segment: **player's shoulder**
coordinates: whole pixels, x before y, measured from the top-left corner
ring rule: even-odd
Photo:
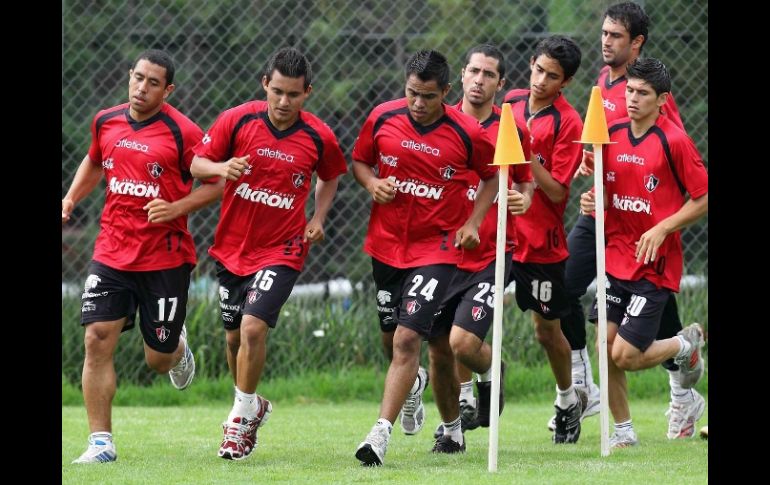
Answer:
[[[180,126],[182,130],[200,130],[199,125],[192,120],[186,115],[169,103],[164,103],[160,111],[173,120],[176,124]]]
[[[401,110],[407,110],[408,108],[407,102],[406,98],[400,98],[392,100],[381,103],[374,108],[371,112],[371,116],[380,116],[384,114],[393,112]]]
[[[107,108],[102,109],[97,112],[94,116],[94,120],[97,121],[109,117],[113,117],[118,115],[124,111],[129,108],[129,103],[124,103],[118,105]]]
[[[661,114],[657,119],[655,125],[662,133],[665,137],[667,142],[670,144],[690,143],[691,139],[687,133],[679,126],[669,118]]]
[[[300,112],[300,120],[312,129],[318,132],[323,138],[332,138],[337,139],[331,127],[319,117],[313,113],[304,110]]]
[[[520,102],[526,100],[529,96],[530,90],[528,89],[515,88],[510,90],[505,94],[504,98],[504,102],[511,103],[515,103]]]

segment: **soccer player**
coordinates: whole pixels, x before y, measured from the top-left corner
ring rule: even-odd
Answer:
[[[700,353],[704,334],[699,324],[694,323],[679,332],[677,336],[657,340],[662,314],[670,293],[679,291],[683,261],[680,230],[702,218],[708,212],[708,175],[695,145],[682,129],[660,112],[670,92],[671,80],[665,65],[656,58],[639,59],[627,66],[626,106],[629,117],[615,121],[609,128],[611,145],[603,146],[606,221],[607,333],[609,372],[609,407],[615,420],[615,428],[610,440],[611,447],[626,447],[638,444],[629,409],[625,371],[645,370],[673,357],[680,368],[682,388],[691,388],[702,376],[704,368]],[[585,214],[595,210],[595,195],[590,191],[581,195],[581,210]],[[598,313],[596,299],[589,320],[596,323]],[[681,430],[688,435],[694,434],[694,420],[684,424],[693,430]]]
[[[479,230],[480,244],[477,248],[463,251],[462,258],[434,325],[450,330],[450,345],[455,356],[460,383],[459,401],[462,429],[466,430],[489,426],[492,354],[490,345],[484,341],[492,322],[494,312],[497,212],[496,202],[487,213]],[[493,142],[497,140],[501,109],[494,104],[495,95],[504,87],[506,67],[503,55],[495,45],[483,44],[470,48],[465,57],[465,65],[461,72],[463,96],[454,108],[474,117],[488,132]],[[505,274],[509,275],[516,234],[513,216],[523,214],[530,206],[533,189],[530,165],[522,164],[509,167],[509,182],[514,186],[508,193],[509,216],[506,227],[506,241]],[[473,204],[480,179],[473,173],[469,173],[467,199],[469,204]],[[525,157],[530,157],[529,133],[525,125],[517,126]],[[473,393],[472,371],[477,372],[478,405]],[[443,423],[437,429],[433,437],[440,438],[444,433]],[[502,384],[500,390],[500,412],[504,404]]]
[[[533,160],[531,169],[536,185],[531,206],[526,213],[516,218],[516,229],[519,236],[519,244],[513,257],[513,276],[516,282],[516,301],[523,311],[530,309],[538,340],[545,349],[556,381],[557,398],[555,402],[556,426],[553,437],[554,443],[576,443],[579,437],[581,416],[586,406],[587,397],[583,390],[572,386],[570,348],[560,328],[560,318],[567,313],[568,307],[564,282],[564,268],[568,253],[563,222],[563,216],[569,193],[569,185],[581,159],[581,147],[573,141],[581,139],[582,119],[561,92],[570,83],[581,62],[580,48],[570,38],[554,35],[539,42],[531,59],[530,89],[513,89],[506,94],[505,100],[511,103],[517,124],[526,124],[531,132]]]
[[[447,332],[441,332],[432,325],[433,317],[443,299],[462,254],[460,248],[471,249],[479,244],[478,229],[497,192],[497,169],[492,165],[494,147],[487,134],[476,120],[442,103],[449,90],[449,67],[444,56],[433,50],[423,50],[411,55],[405,66],[405,97],[381,104],[372,110],[361,130],[353,151],[353,170],[357,181],[371,194],[373,201],[364,251],[372,257],[373,278],[378,292],[378,309],[382,331],[394,330],[393,355],[386,378],[379,419],[356,451],[356,457],[365,465],[382,465],[393,425],[403,403],[406,411],[422,408],[421,395],[427,380],[418,374],[421,341],[428,339],[433,388],[446,433],[436,441],[432,451],[440,453],[457,453],[465,450],[458,404],[459,386]],[[481,180],[472,214],[464,200],[467,189],[466,177],[473,170]]]
[[[255,393],[266,359],[266,342],[269,328],[275,328],[281,308],[288,298],[304,264],[311,243],[317,243],[325,239],[323,226],[337,190],[338,178],[348,169],[332,129],[312,114],[301,109],[311,92],[311,67],[305,56],[294,48],[283,48],[274,53],[268,62],[261,82],[268,100],[247,102],[221,113],[196,149],[192,165],[193,175],[204,179],[218,175],[226,179],[220,218],[209,254],[216,260],[222,322],[225,328],[227,361],[235,383],[234,404],[223,426],[225,432],[217,455],[225,459],[240,460],[250,455],[257,444],[257,429],[266,423],[272,410],[271,402]],[[306,222],[305,205],[311,186],[311,178],[314,170],[318,176],[315,188],[315,214]]]
[[[565,268],[565,282],[570,302],[570,313],[562,319],[562,329],[572,349],[572,376],[574,385],[583,387],[590,398],[584,417],[599,413],[599,388],[594,384],[591,366],[586,347],[585,317],[580,299],[596,274],[595,219],[591,214],[579,216],[567,238],[570,255]],[[600,72],[597,84],[601,90],[607,123],[627,116],[625,94],[627,80],[625,67],[638,58],[648,38],[649,18],[641,7],[631,1],[610,6],[605,12],[602,28],[602,55],[605,65]],[[696,390],[683,388],[680,383],[679,368],[671,359],[660,364],[668,370],[670,390],[669,423],[667,435],[669,439],[691,437],[695,429],[686,423],[700,419],[705,407],[705,400]],[[675,294],[671,293],[662,316],[659,338],[667,338],[675,335],[683,327],[678,315]],[[673,97],[670,92],[661,110],[663,115],[683,130],[683,124]],[[577,174],[592,175],[593,153],[584,151],[584,160]],[[553,429],[553,417],[548,428]]]
[[[62,224],[68,221],[75,205],[93,191],[104,175],[107,180],[104,208],[82,298],[81,322],[85,327],[85,356],[82,378],[83,394],[91,433],[87,450],[72,463],[96,463],[116,461],[117,454],[112,434],[111,405],[116,389],[116,377],[113,358],[120,334],[133,327],[138,306],[146,363],[158,373],[168,373],[175,388],[184,389],[192,382],[195,370],[194,356],[188,345],[184,325],[191,268],[196,264],[195,246],[187,227],[187,214],[211,203],[222,196],[222,184],[215,180],[192,191],[193,180],[189,170],[193,155],[192,148],[202,137],[202,129],[165,101],[174,90],[175,65],[168,54],[158,50],[147,50],[140,54],[129,71],[129,102],[97,112],[91,125],[92,142],[62,202]]]

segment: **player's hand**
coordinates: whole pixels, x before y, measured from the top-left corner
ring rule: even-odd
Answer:
[[[62,199],[62,224],[63,224],[69,221],[71,217],[71,214],[74,208],[74,202],[70,199]]]
[[[392,176],[387,178],[373,178],[367,189],[376,203],[383,204],[389,203],[395,198],[397,186],[395,179],[396,178]]]
[[[232,181],[237,180],[245,171],[249,167],[248,160],[251,157],[248,154],[242,157],[233,157],[226,162],[222,163],[222,171],[221,176]]]
[[[467,223],[457,230],[454,244],[455,248],[472,249],[476,248],[480,244],[480,240],[477,227],[473,227],[472,224]]]
[[[643,260],[644,265],[656,261],[658,250],[665,240],[667,233],[663,227],[659,224],[644,233],[636,243],[636,247],[635,254],[637,263]]]
[[[323,241],[325,237],[325,235],[322,224],[321,224],[313,219],[311,219],[308,223],[305,229],[304,234],[303,242],[307,242],[316,243]]]
[[[578,169],[575,173],[573,178],[577,179],[580,176],[589,176],[593,174],[594,168],[594,153],[586,150],[582,151],[583,156],[580,165]]]
[[[159,198],[152,200],[142,208],[148,212],[148,222],[153,223],[164,223],[173,220],[182,215],[176,208],[174,204]]]
[[[507,208],[512,215],[522,215],[527,211],[531,204],[531,198],[513,189],[509,189],[507,197]]]
[[[582,194],[580,198],[580,208],[581,212],[585,215],[589,215],[595,211],[595,205],[596,207],[595,198],[595,194],[593,191],[589,191]]]

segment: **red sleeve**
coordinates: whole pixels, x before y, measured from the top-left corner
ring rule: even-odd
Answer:
[[[470,162],[470,168],[474,170],[479,176],[481,180],[487,180],[495,175],[498,170],[498,166],[490,165],[493,161],[495,148],[487,131],[478,124],[472,134],[471,132],[472,146],[472,154]]]
[[[193,151],[195,155],[208,159],[215,162],[223,162],[230,153],[231,149],[230,142],[235,116],[232,115],[230,109],[220,114],[208,131],[198,144],[194,146]]]
[[[88,151],[88,155],[92,163],[95,165],[101,166],[102,162],[101,150],[98,139],[96,131],[96,121],[99,115],[98,113],[93,119],[90,127],[91,135],[91,143]]]
[[[579,166],[582,156],[582,144],[572,142],[580,139],[582,130],[582,122],[579,118],[570,116],[566,118],[564,123],[562,124],[558,138],[554,143],[551,165],[551,175],[554,179],[565,187],[569,187],[573,176]]]
[[[669,92],[666,103],[664,104],[662,108],[664,116],[670,120],[675,124],[681,129],[686,132],[677,106],[672,93]]]
[[[337,140],[332,130],[326,125],[324,125],[325,130],[321,130],[321,135],[323,140],[324,152],[323,159],[319,161],[316,171],[320,179],[326,181],[333,179],[347,172],[347,165],[343,154],[340,148]]]
[[[374,151],[373,129],[377,114],[377,110],[375,109],[369,115],[363,125],[356,140],[352,154],[352,160],[365,163],[371,166],[375,166],[377,164],[377,160]]]
[[[674,165],[677,171],[677,175],[692,199],[696,199],[708,193],[708,175],[699,152],[690,138],[684,134],[672,142],[671,147],[671,151]]]

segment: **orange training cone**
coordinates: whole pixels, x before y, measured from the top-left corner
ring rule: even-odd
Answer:
[[[610,143],[606,119],[599,86],[593,86],[582,133],[580,143],[587,144],[606,144]]]
[[[530,163],[525,158],[514,120],[510,102],[502,104],[502,110],[495,151],[494,158],[492,165],[509,165],[513,164]]]

